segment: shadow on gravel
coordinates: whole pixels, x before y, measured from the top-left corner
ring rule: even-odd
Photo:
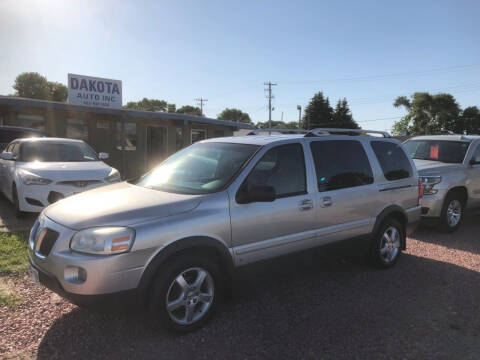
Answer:
[[[7,231],[28,230],[29,231],[38,215],[37,213],[26,213],[23,218],[19,219],[15,216],[12,205],[6,197],[0,192],[0,231]]]
[[[423,221],[418,230],[413,234],[412,238],[421,241],[447,247],[447,248],[456,249],[473,253],[480,254],[480,210],[476,210],[468,213],[465,218],[460,228],[456,232],[450,233],[446,233],[439,230],[435,221]]]
[[[480,281],[480,274],[454,265],[404,254],[395,268],[384,271],[372,270],[359,260],[319,261],[318,253],[311,252],[274,260],[239,270],[233,303],[222,305],[212,322],[195,333],[178,336],[148,327],[142,315],[117,315],[93,313],[78,309],[56,320],[42,340],[38,350],[38,359],[66,358],[70,359],[123,358],[179,359],[245,359],[322,358],[343,359],[348,358],[385,359],[404,358],[426,359],[477,358],[480,351],[480,289],[476,286]]]

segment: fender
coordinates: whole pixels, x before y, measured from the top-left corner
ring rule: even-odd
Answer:
[[[375,235],[378,231],[381,225],[384,221],[386,219],[391,215],[394,213],[399,214],[403,217],[404,222],[407,226],[408,218],[405,212],[400,206],[396,205],[391,205],[387,207],[377,216],[376,221],[373,228],[372,234]],[[405,233],[402,239],[402,245],[401,243],[402,250],[406,250],[406,235]]]
[[[149,263],[143,273],[138,288],[145,294],[158,268],[166,261],[179,252],[186,250],[194,250],[200,248],[213,250],[219,257],[222,266],[227,272],[227,276],[231,278],[234,266],[231,254],[228,248],[218,240],[208,237],[196,236],[178,240],[160,249],[154,257]]]

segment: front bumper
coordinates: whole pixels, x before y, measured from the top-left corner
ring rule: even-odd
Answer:
[[[110,294],[137,289],[145,267],[153,251],[149,249],[108,256],[81,254],[72,252],[69,247],[70,241],[75,231],[57,224],[42,214],[32,229],[29,242],[29,259],[32,266],[44,275],[42,283],[53,290],[68,298],[65,294],[86,296]],[[58,235],[48,254],[43,254],[36,250],[37,235],[43,227],[55,231]]]
[[[19,203],[21,211],[30,212],[41,212],[43,208],[60,199],[89,190],[111,184],[103,181],[100,183],[92,184],[87,186],[81,187],[70,185],[63,185],[54,183],[46,185],[28,185],[22,184],[19,190]]]
[[[40,284],[73,303],[80,306],[90,306],[101,307],[107,309],[114,309],[125,306],[134,305],[141,305],[145,302],[144,293],[138,288],[105,294],[93,295],[80,295],[66,291],[55,276],[46,272],[35,265],[30,258],[30,265],[37,271]]]
[[[437,189],[438,191],[436,194],[424,195],[420,201],[420,204],[422,208],[422,217],[440,217],[443,205],[444,200],[447,193],[447,189]]]

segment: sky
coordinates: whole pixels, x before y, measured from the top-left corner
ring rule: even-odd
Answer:
[[[48,80],[67,83],[67,74],[71,73],[123,80],[123,103],[139,100],[144,97],[162,99],[177,105],[196,105],[195,98],[202,97],[208,99],[204,107],[204,115],[215,118],[226,107],[235,107],[247,112],[254,122],[269,120],[264,82],[275,82],[272,120],[298,121],[297,104],[304,109],[315,92],[322,91],[334,107],[339,98],[347,98],[355,120],[364,128],[390,131],[393,123],[405,114],[405,110],[392,107],[394,99],[401,95],[408,96],[417,91],[448,92],[454,95],[462,108],[480,104],[480,0],[432,1],[372,1],[366,0],[322,1],[244,0],[240,1],[216,0],[113,1],[25,0],[0,0],[0,94],[11,94],[15,77],[21,72],[34,71],[46,76]]]

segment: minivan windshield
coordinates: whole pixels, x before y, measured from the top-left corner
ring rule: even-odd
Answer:
[[[137,180],[133,182],[134,184],[152,189],[170,192],[188,194],[198,194],[211,193],[217,191],[230,182],[242,167],[252,156],[259,147],[255,145],[213,142],[211,143],[198,143],[190,146],[176,153],[154,169]]]
[[[19,161],[24,162],[32,162],[36,161],[41,162],[76,162],[99,161],[99,160],[96,154],[89,146],[82,142],[68,143],[60,143],[37,141],[33,141],[31,142],[25,142],[21,144]]]
[[[414,159],[437,161],[447,163],[462,163],[464,159],[469,146],[471,142],[465,141],[433,140],[408,140],[404,144],[410,156]]]

